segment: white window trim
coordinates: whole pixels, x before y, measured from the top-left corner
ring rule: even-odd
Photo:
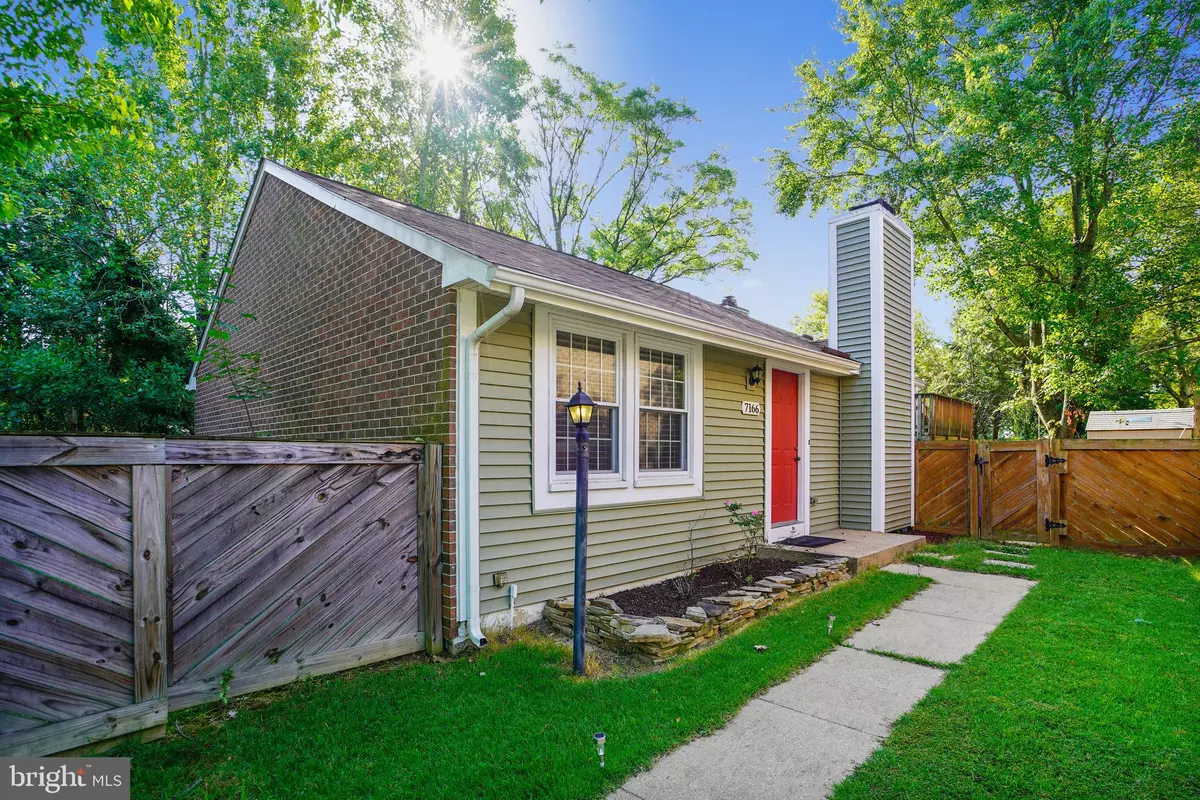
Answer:
[[[703,353],[702,344],[599,319],[582,317],[577,313],[540,304],[534,308],[533,353],[533,512],[567,510],[575,507],[575,479],[573,473],[557,474],[554,467],[555,346],[557,329],[599,336],[617,341],[619,411],[618,472],[589,474],[589,508],[698,498],[703,496]],[[676,471],[644,471],[638,470],[638,350],[641,345],[683,354],[687,362],[686,390],[687,396],[687,469]]]

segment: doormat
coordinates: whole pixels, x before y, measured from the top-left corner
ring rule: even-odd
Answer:
[[[836,538],[807,535],[782,539],[781,544],[804,547],[821,547],[832,544],[843,542],[845,540]]]

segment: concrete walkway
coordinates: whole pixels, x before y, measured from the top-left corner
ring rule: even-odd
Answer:
[[[956,662],[975,649],[1017,604],[1034,583],[1017,578],[969,573],[926,567],[921,572],[936,583],[895,608],[887,617],[866,627],[809,668],[748,703],[727,726],[711,736],[700,738],[665,756],[648,771],[632,777],[610,800],[773,800],[802,800],[823,798],[877,748],[894,723],[944,677],[943,670],[889,657],[884,652],[944,663]],[[886,571],[915,574],[916,567],[892,564]]]

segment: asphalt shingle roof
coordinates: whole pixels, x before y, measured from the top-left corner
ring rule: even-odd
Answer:
[[[450,217],[407,204],[334,180],[300,170],[285,167],[338,196],[441,240],[456,248],[491,264],[562,282],[624,300],[667,311],[788,346],[849,358],[846,354],[749,316],[743,312],[710,302],[684,291]]]

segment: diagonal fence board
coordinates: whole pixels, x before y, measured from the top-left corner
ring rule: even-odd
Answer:
[[[997,534],[1010,534],[1017,533],[1030,534],[1036,539],[1038,531],[1037,506],[1037,469],[1036,454],[1033,449],[1013,451],[993,451],[990,464],[992,497],[991,508],[991,529]]]
[[[130,467],[98,465],[70,467],[0,467],[0,620],[0,736],[103,712],[134,703],[133,680],[132,564]],[[44,449],[49,459],[74,447],[61,442]]]
[[[174,507],[171,526],[175,580],[172,587],[173,629],[172,683],[212,680],[230,671],[238,676],[290,662],[418,632],[417,517],[417,464],[404,463],[273,465],[266,472],[258,465],[181,466],[173,470],[173,486],[183,487],[184,501]]]
[[[1078,546],[1095,546],[1134,550],[1143,548],[1173,550],[1200,550],[1200,452],[1193,450],[1119,450],[1089,449],[1071,451],[1069,469],[1065,476],[1063,505],[1068,519],[1070,544]]]
[[[970,531],[970,495],[969,450],[965,442],[959,447],[925,448],[918,442],[916,468],[917,472],[916,527],[921,530],[965,534]]]

